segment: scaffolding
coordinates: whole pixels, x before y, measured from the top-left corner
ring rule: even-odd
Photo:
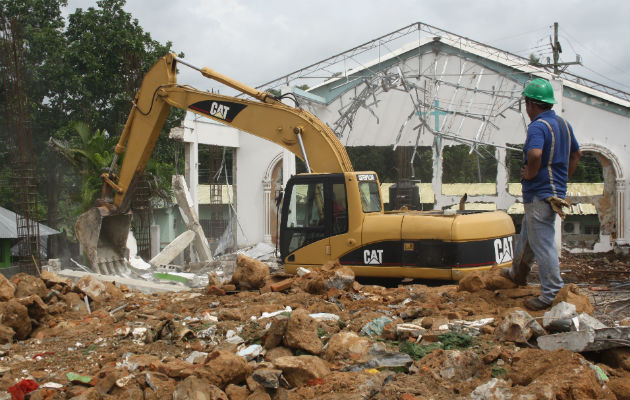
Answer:
[[[17,20],[7,20],[3,15],[0,19],[0,38],[1,44],[0,55],[5,104],[7,142],[7,148],[10,158],[16,218],[18,249],[18,262],[21,272],[39,275],[40,255],[40,236],[38,218],[38,198],[36,174],[32,140],[31,119],[27,90],[27,82],[26,59],[24,49],[25,45],[21,36],[21,26]]]

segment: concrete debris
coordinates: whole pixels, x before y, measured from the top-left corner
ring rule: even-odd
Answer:
[[[7,301],[15,297],[15,285],[8,280],[4,275],[0,274],[0,301]]]
[[[325,352],[325,359],[330,362],[342,362],[345,360],[365,360],[369,349],[371,345],[371,342],[368,338],[359,336],[354,332],[345,331],[334,334],[329,340]]]
[[[282,371],[283,375],[290,385],[295,386],[302,386],[312,381],[326,377],[331,371],[326,361],[318,357],[310,355],[302,355],[300,356],[291,356],[278,358],[273,361],[273,365],[278,369]]]
[[[496,267],[490,270],[482,272],[476,271],[466,274],[459,282],[458,290],[462,291],[475,292],[482,290],[498,290],[513,289],[518,286],[511,281],[501,275],[501,268]]]
[[[502,379],[492,378],[491,380],[475,388],[475,390],[471,393],[469,398],[472,400],[506,400],[512,398],[511,387],[509,383]]]
[[[588,298],[588,297],[581,293],[577,285],[573,283],[566,285],[560,290],[552,304],[554,306],[561,302],[566,302],[575,305],[577,314],[586,313],[592,315],[594,312],[594,308]]]
[[[571,326],[571,319],[577,316],[576,308],[574,304],[564,302],[560,302],[544,313],[543,320],[543,327],[548,330],[553,331],[569,331]]]
[[[262,261],[274,261],[276,257],[276,247],[266,243],[260,242],[252,247],[238,251],[237,250],[237,254],[241,254],[249,258],[256,259]]]
[[[280,381],[283,371],[278,369],[268,368],[261,368],[253,371],[252,377],[254,380],[265,388],[274,389],[278,389],[280,385]]]
[[[175,174],[172,178],[172,187],[180,210],[189,232],[194,232],[193,244],[193,248],[197,256],[200,261],[212,261],[213,257],[205,235],[201,225],[185,180],[184,176]]]
[[[309,314],[307,310],[301,308],[292,312],[289,317],[284,335],[284,343],[287,347],[300,349],[312,354],[318,355],[322,353],[323,349],[323,344],[318,335],[318,324]]]
[[[554,350],[563,349],[575,352],[599,351],[613,348],[630,346],[630,327],[613,327],[611,328],[589,329],[579,331],[567,332],[541,336],[537,338],[538,347],[544,350]]]
[[[496,340],[505,341],[510,341],[518,343],[527,343],[531,338],[535,338],[546,333],[540,325],[530,314],[523,310],[514,310],[506,315],[496,328],[494,335]]]
[[[269,267],[259,260],[253,259],[241,254],[237,255],[237,265],[232,278],[232,283],[233,283],[243,289],[258,289],[264,286],[266,280],[270,274]]]
[[[217,272],[204,288],[192,289],[181,283],[161,283],[148,279],[85,274],[64,276],[50,271],[35,279],[22,278],[20,298],[11,293],[20,280],[0,280],[6,299],[0,301],[0,398],[9,398],[2,391],[26,379],[32,379],[40,386],[30,394],[31,399],[99,398],[252,399],[371,398],[375,399],[452,398],[490,399],[551,398],[626,398],[630,384],[630,326],[605,327],[601,320],[579,312],[573,303],[557,304],[543,316],[543,312],[525,313],[519,289],[532,296],[534,288],[488,289],[489,279],[483,278],[484,288],[476,291],[461,290],[457,285],[426,286],[409,281],[396,287],[360,284],[338,264],[313,269],[297,277],[278,272],[266,274],[259,288],[230,282],[213,263],[199,263],[197,267],[152,269],[148,273],[208,275],[213,269]],[[568,321],[566,332],[550,335],[536,321],[551,327],[554,321]],[[532,349],[535,338],[541,348]]]
[[[12,277],[12,281],[15,285],[15,292],[14,297],[18,298],[32,295],[36,295],[42,298],[46,296],[48,292],[44,283],[41,279],[32,275],[27,274],[23,273],[18,273]]]

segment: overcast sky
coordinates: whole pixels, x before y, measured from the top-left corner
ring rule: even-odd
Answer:
[[[416,22],[421,22],[524,57],[539,51],[551,52],[548,45],[553,32],[553,23],[558,22],[562,50],[561,61],[574,61],[576,52],[580,55],[584,66],[571,66],[568,71],[630,93],[630,2],[626,0],[523,0],[519,1],[491,0],[462,1],[450,0],[309,0],[128,0],[125,8],[155,40],[162,42],[171,41],[176,52],[184,52],[186,61],[199,66],[207,66],[251,86],[256,86],[345,51]],[[187,73],[181,83],[190,83],[204,90],[220,88],[219,84],[204,84]],[[96,0],[69,0],[68,11],[96,6]]]

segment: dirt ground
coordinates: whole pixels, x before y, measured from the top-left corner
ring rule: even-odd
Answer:
[[[237,282],[188,291],[145,294],[117,285],[89,281],[80,286],[49,273],[41,280],[18,276],[9,280],[16,290],[12,297],[0,287],[0,399],[20,398],[16,386],[32,380],[37,389],[26,395],[33,399],[343,399],[630,399],[630,347],[582,354],[566,350],[544,351],[537,348],[535,339],[515,343],[498,334],[500,323],[513,310],[524,310],[523,301],[537,292],[535,272],[528,287],[463,290],[456,284],[438,285],[413,282],[384,286],[343,281],[331,271],[295,278],[282,274],[267,275],[261,288],[250,280],[246,289]],[[566,283],[575,283],[594,306],[594,316],[609,326],[630,324],[629,282],[630,258],[616,254],[578,255],[563,253],[560,266]],[[483,320],[490,321],[472,328],[465,323]],[[543,316],[544,311],[529,313],[535,318]]]

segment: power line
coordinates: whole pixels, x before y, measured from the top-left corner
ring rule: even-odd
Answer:
[[[605,58],[596,53],[591,49],[582,44],[572,36],[564,29],[562,31],[564,35],[565,35],[572,40],[579,46],[583,49],[589,52],[596,57],[596,58],[605,63],[609,66],[614,68],[623,73],[627,72],[627,70],[618,66],[614,65],[607,61],[603,61],[605,60]],[[577,53],[575,49],[569,40],[567,40],[572,49]]]
[[[582,67],[595,74],[609,81],[617,84],[624,87],[625,88],[630,88],[630,87],[627,83],[623,83],[616,81],[601,74],[583,65],[582,66]]]
[[[544,26],[546,27],[542,27],[531,30],[513,35],[504,37],[502,38],[491,40],[491,42],[497,42],[515,38],[518,37],[527,35],[533,33],[548,29],[548,26]]]

